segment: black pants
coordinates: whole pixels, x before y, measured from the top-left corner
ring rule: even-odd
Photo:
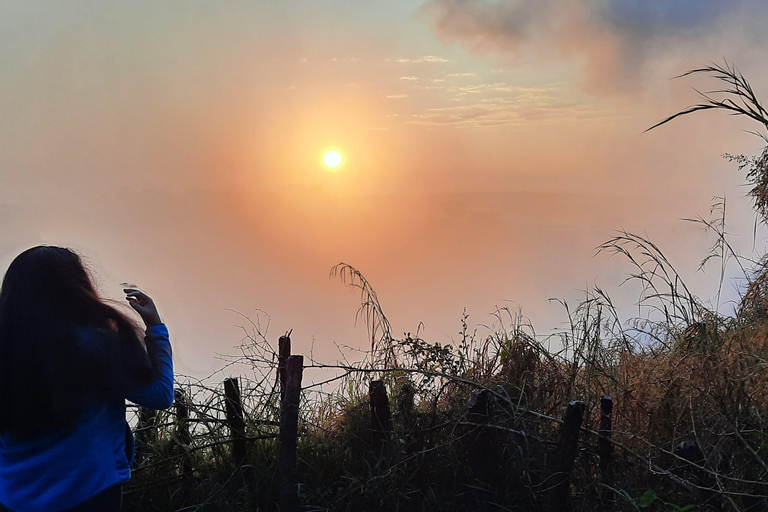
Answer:
[[[84,502],[72,508],[67,509],[65,512],[119,512],[121,508],[122,498],[122,484],[117,484],[92,497]],[[0,505],[0,512],[14,512],[1,504]]]

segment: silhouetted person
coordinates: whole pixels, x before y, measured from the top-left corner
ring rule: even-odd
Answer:
[[[139,290],[126,287],[127,300],[147,325],[143,343],[138,325],[126,315],[100,298],[78,255],[66,248],[39,245],[22,253],[9,265],[0,290],[0,510],[18,512],[98,511],[111,512],[120,510],[123,483],[130,478],[130,464],[133,457],[133,438],[125,419],[125,399],[155,410],[170,406],[174,400],[171,349],[167,331],[151,298]]]

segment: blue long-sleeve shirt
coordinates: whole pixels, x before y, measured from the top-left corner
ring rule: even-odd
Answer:
[[[133,439],[125,417],[125,399],[149,408],[162,409],[170,406],[174,399],[174,384],[171,348],[166,325],[159,324],[147,328],[145,340],[148,354],[154,370],[154,379],[147,384],[132,384],[127,380],[120,393],[108,399],[93,401],[85,410],[82,422],[70,429],[54,432],[38,438],[19,440],[7,435],[0,435],[0,503],[14,512],[51,512],[64,510],[79,504],[111,486],[129,480],[133,451]],[[98,331],[83,329],[79,340],[85,350],[97,346],[100,341]],[[130,443],[126,451],[126,440]]]

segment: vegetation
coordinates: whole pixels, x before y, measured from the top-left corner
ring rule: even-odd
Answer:
[[[570,329],[545,337],[538,336],[520,313],[503,307],[495,312],[495,323],[482,332],[470,329],[465,315],[459,339],[453,344],[429,343],[417,333],[395,338],[372,287],[354,267],[340,263],[331,273],[362,292],[360,314],[369,328],[371,347],[358,362],[327,364],[309,360],[304,367],[326,368],[330,381],[302,390],[297,461],[300,501],[305,510],[504,511],[561,509],[639,511],[727,510],[757,512],[768,507],[768,260],[748,261],[731,249],[725,229],[723,200],[718,221],[701,221],[717,236],[709,259],[734,262],[742,268],[746,283],[735,315],[723,316],[692,293],[659,248],[645,238],[624,231],[598,248],[603,252],[623,254],[634,267],[629,279],[641,284],[641,317],[622,321],[608,294],[592,289],[575,309],[563,302]],[[138,431],[137,467],[124,499],[124,510],[276,511],[280,476],[277,471],[280,406],[276,349],[268,342],[261,316],[247,320],[241,354],[229,363],[247,365],[253,375],[241,381],[249,450],[243,467],[234,464],[221,391],[188,378],[177,403],[190,409],[188,419],[180,422],[173,410],[158,414],[151,425]],[[661,122],[700,110],[723,109],[752,118],[768,131],[768,115],[741,74],[727,63],[690,72],[712,75],[727,87],[704,96],[701,103]],[[558,451],[564,412],[574,399],[586,405],[567,503],[553,503],[547,498],[552,489],[551,468]],[[757,158],[729,157],[745,170],[760,221],[768,223],[768,148]],[[391,431],[381,436],[372,427],[367,384],[382,379],[390,396]],[[612,462],[607,467],[600,464],[600,399],[606,395],[613,398]]]

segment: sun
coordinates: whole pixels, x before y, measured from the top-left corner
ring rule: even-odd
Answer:
[[[323,164],[330,169],[338,169],[343,162],[343,158],[341,153],[338,150],[332,149],[326,151],[323,155]]]

